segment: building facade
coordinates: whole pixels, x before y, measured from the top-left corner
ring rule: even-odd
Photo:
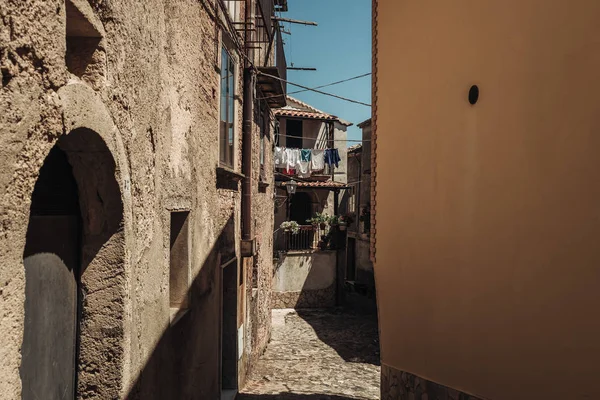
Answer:
[[[373,125],[377,132],[376,200],[377,222],[375,264],[382,352],[382,399],[585,399],[600,398],[600,385],[593,377],[598,373],[600,322],[595,317],[600,301],[597,294],[600,254],[599,182],[600,160],[597,154],[600,98],[598,36],[600,32],[600,3],[593,1],[510,0],[501,2],[443,1],[409,2],[375,1],[374,40],[376,87]]]
[[[2,340],[0,390],[7,399],[129,398],[134,399],[216,399],[241,387],[248,371],[269,341],[270,329],[274,181],[271,150],[276,122],[272,110],[285,104],[285,59],[275,12],[286,7],[285,1],[127,1],[67,0],[19,2],[0,0],[0,110],[1,185],[0,298]]]
[[[375,301],[375,284],[373,266],[370,255],[371,237],[371,176],[372,172],[371,159],[371,119],[357,125],[362,131],[362,142],[348,148],[348,185],[350,189],[347,196],[348,212],[350,219],[347,230],[346,263],[346,283],[350,291],[366,296]]]
[[[294,98],[288,97],[286,106],[274,111],[280,125],[276,140],[276,153],[285,154],[285,150],[312,152],[312,157],[320,157],[323,161],[326,152],[334,150],[340,158],[334,163],[323,162],[312,165],[314,159],[307,162],[310,166],[308,171],[301,171],[298,163],[286,163],[281,156],[275,163],[276,199],[275,204],[275,231],[274,235],[275,267],[273,298],[273,308],[331,307],[340,302],[340,286],[343,281],[343,269],[340,269],[344,262],[345,232],[340,232],[336,223],[317,223],[311,220],[317,215],[338,216],[346,213],[347,169],[347,128],[350,123],[315,108]],[[281,224],[287,221],[293,221],[300,225],[300,230],[297,234],[283,229]],[[289,191],[289,184],[294,184],[294,194]]]

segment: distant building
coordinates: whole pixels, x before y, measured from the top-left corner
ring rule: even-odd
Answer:
[[[347,195],[347,211],[351,221],[348,225],[346,255],[346,270],[345,277],[347,290],[365,295],[374,300],[375,294],[375,284],[373,266],[370,256],[371,222],[371,119],[357,125],[362,129],[362,143],[354,145],[348,148],[348,183],[349,189]]]
[[[276,165],[275,176],[276,189],[274,249],[277,261],[273,286],[273,308],[334,306],[340,299],[344,274],[337,271],[344,257],[345,232],[340,232],[337,226],[313,224],[309,221],[318,213],[336,216],[345,214],[346,208],[343,194],[347,188],[346,170],[347,166],[347,127],[352,124],[288,96],[287,105],[274,111],[280,126],[275,145],[275,151],[296,150],[317,151],[322,160],[326,151],[334,151],[340,156],[337,165],[325,163],[322,169],[312,169],[306,175],[292,164],[289,168]],[[294,221],[300,225],[300,232],[296,234],[279,228],[284,221]],[[288,194],[289,185],[294,185],[296,193]]]

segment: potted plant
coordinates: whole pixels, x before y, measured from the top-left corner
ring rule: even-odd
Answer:
[[[340,231],[345,231],[349,222],[348,221],[348,217],[346,216],[340,216],[339,219],[339,227]]]
[[[331,216],[330,216],[328,220],[330,226],[332,226],[336,227],[340,225],[340,217],[335,215]]]
[[[328,218],[327,214],[317,212],[314,217],[308,220],[308,222],[312,224],[314,226],[319,226],[323,231],[326,227],[328,222]]]
[[[290,232],[294,235],[299,233],[299,224],[295,221],[284,221],[280,226],[280,228],[286,232]]]

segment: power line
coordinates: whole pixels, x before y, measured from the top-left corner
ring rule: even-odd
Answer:
[[[314,87],[312,89],[313,90],[335,85],[362,78],[373,74],[371,73],[367,73],[361,75],[342,80],[335,82],[327,84]],[[311,90],[311,89],[302,89],[304,90],[300,90],[288,93],[289,95],[304,92]],[[277,97],[286,96],[284,95],[272,95],[274,96],[263,97],[258,100],[261,100],[268,99]]]
[[[311,88],[306,86],[294,83],[281,78],[274,75],[264,73],[259,71],[258,74],[279,80],[288,84],[306,89],[307,91],[311,91],[343,100],[349,102],[366,106],[371,108],[371,104],[366,103],[351,99],[340,96],[330,93]]]
[[[352,81],[356,79],[364,78],[366,76],[372,75],[371,71],[369,73],[356,76],[354,76],[351,78],[346,79],[339,81],[326,84],[327,85],[316,86],[313,88],[309,89],[295,90],[297,91],[286,93],[289,94],[294,94],[298,93],[307,92],[310,90],[319,89],[326,87],[335,85],[339,85],[341,83]],[[276,94],[272,96],[262,97],[258,99],[261,100],[271,99],[275,97],[281,97],[286,95],[284,94]]]

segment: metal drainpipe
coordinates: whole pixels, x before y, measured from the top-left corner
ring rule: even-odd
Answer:
[[[251,240],[253,228],[252,223],[252,124],[254,105],[254,91],[255,73],[248,59],[252,59],[252,51],[248,48],[248,44],[252,39],[252,31],[249,29],[245,29],[245,50],[247,57],[244,62],[243,124],[242,131],[242,172],[244,175],[242,186],[242,240]],[[252,19],[252,0],[245,0],[245,19],[247,23]]]

